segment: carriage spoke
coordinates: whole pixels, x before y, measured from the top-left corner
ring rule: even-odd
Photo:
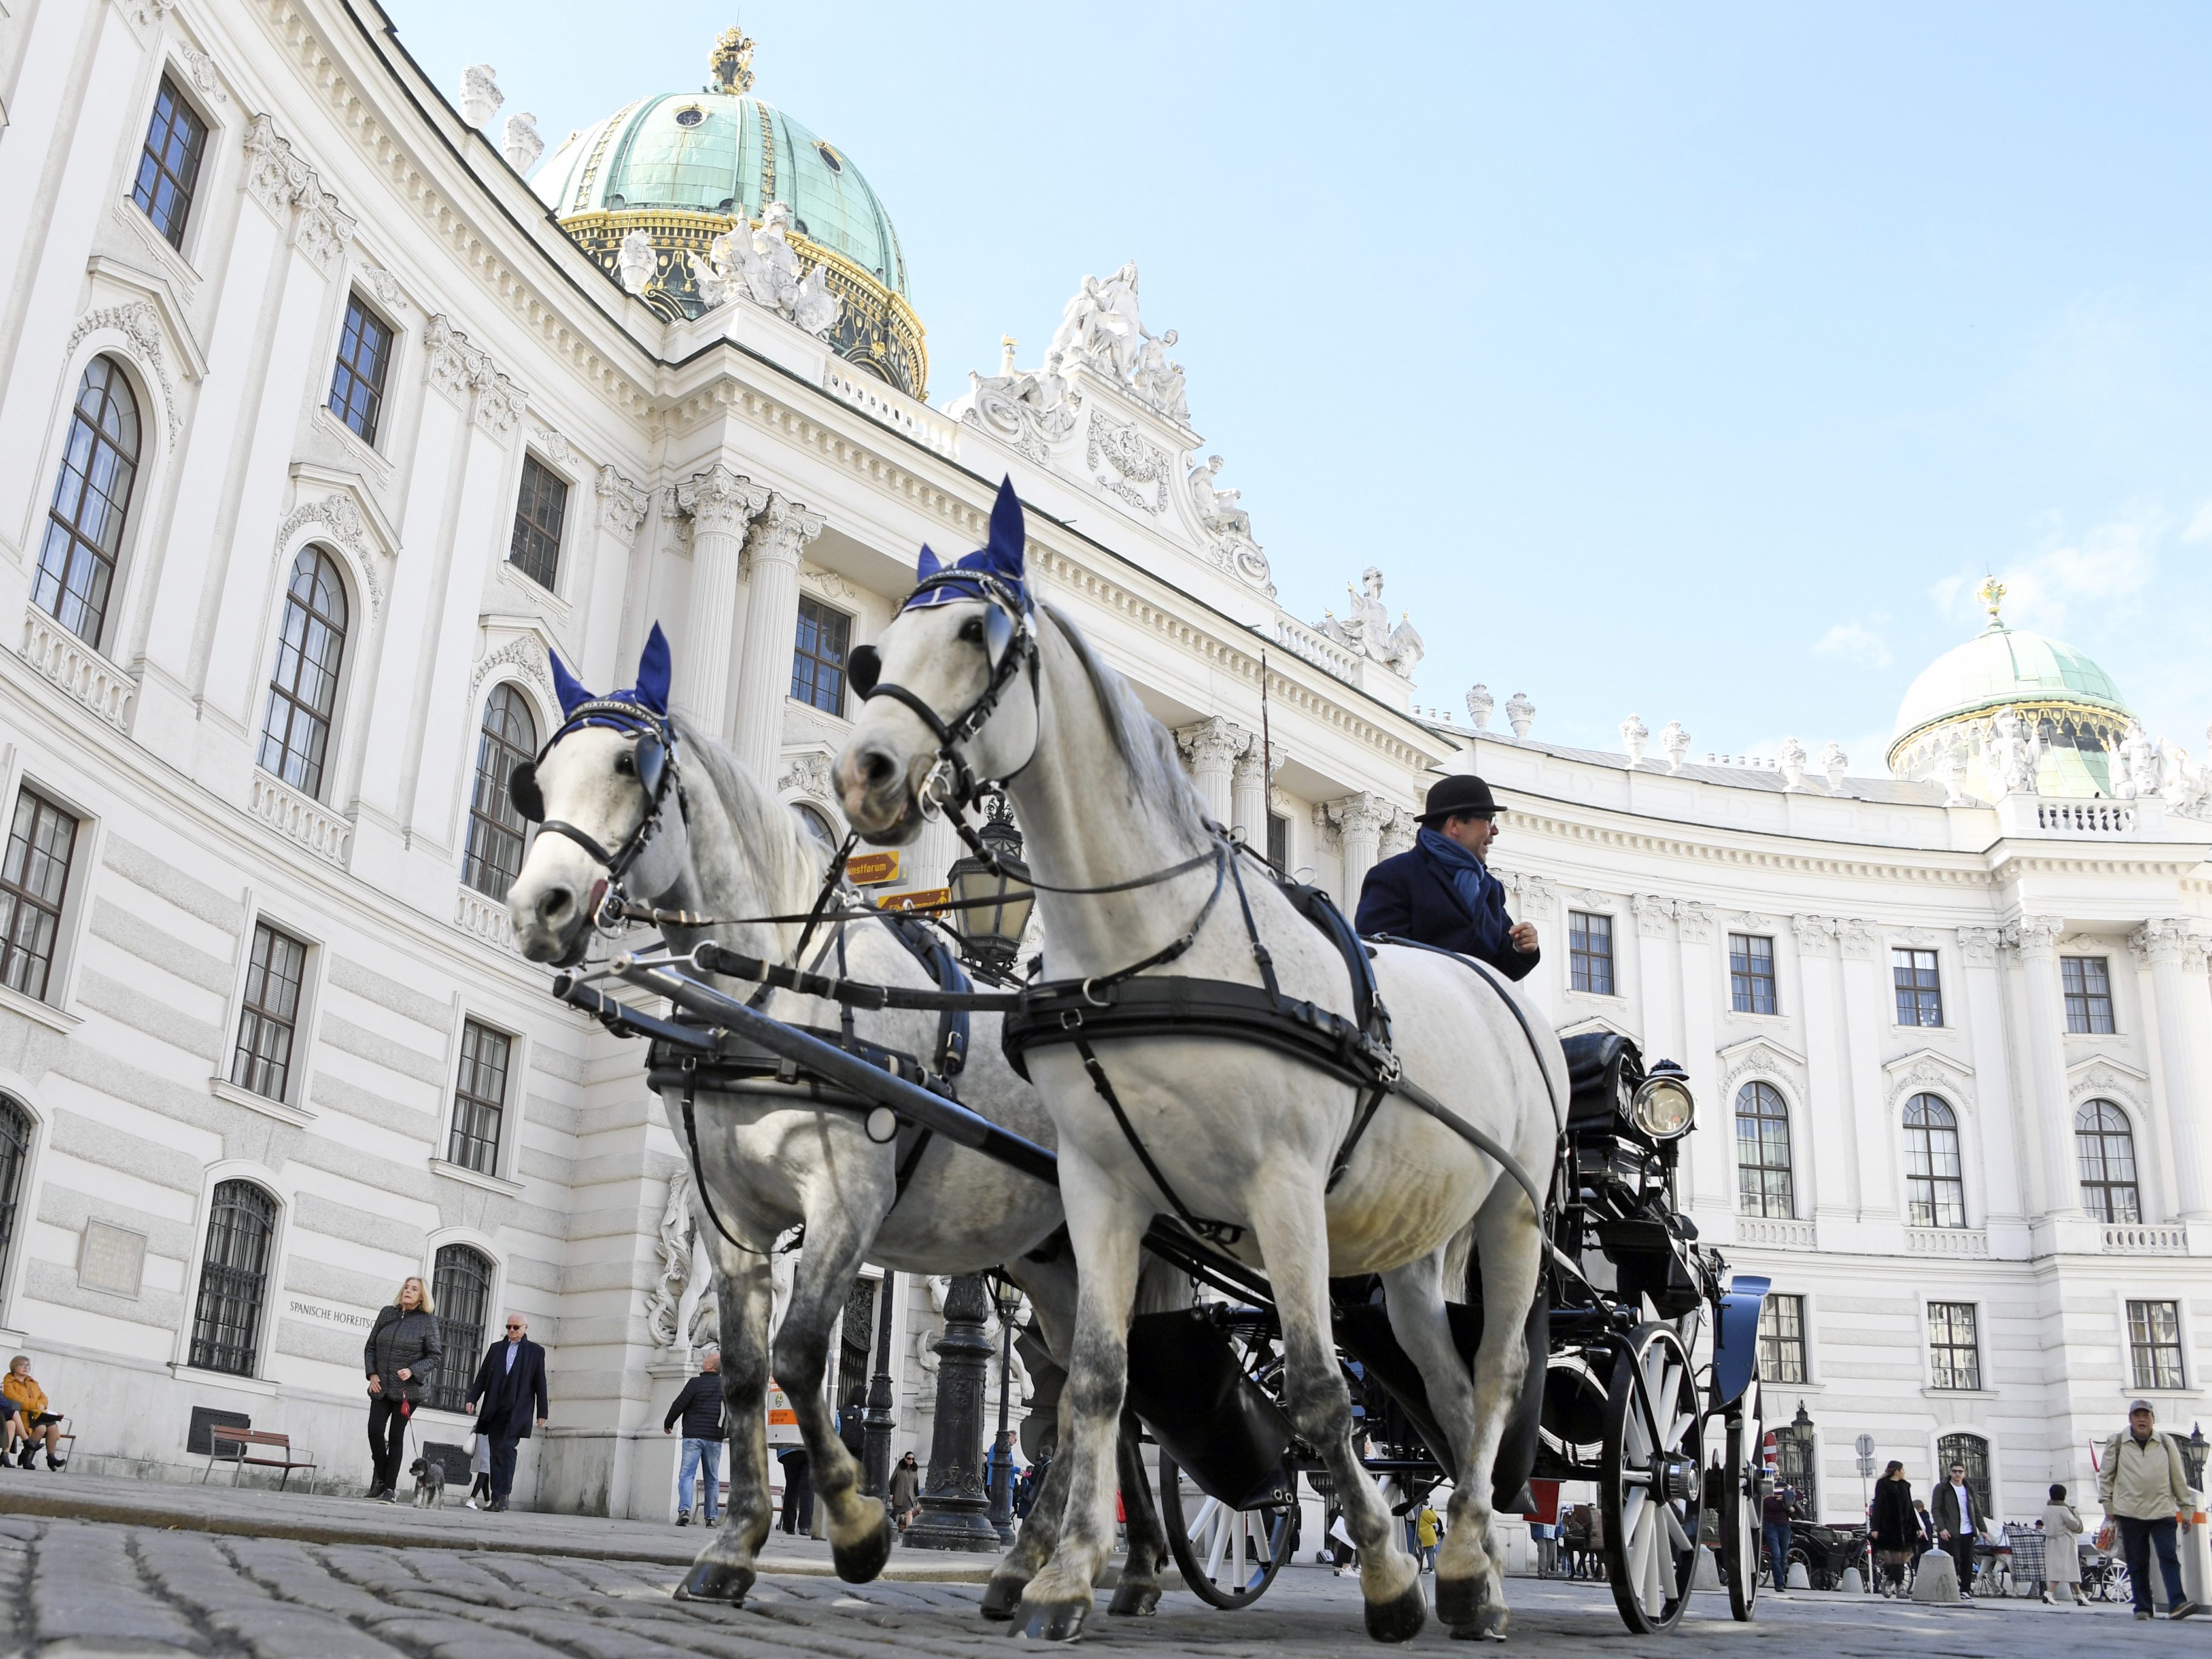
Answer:
[[[1220,1565],[1229,1541],[1231,1512],[1213,1500],[1208,1499],[1208,1506],[1211,1515],[1205,1534],[1206,1540],[1206,1571],[1207,1577],[1218,1583],[1220,1580]]]
[[[1630,1540],[1629,1575],[1631,1583],[1646,1612],[1656,1619],[1663,1607],[1657,1559],[1659,1528],[1654,1505],[1646,1505],[1639,1514]]]

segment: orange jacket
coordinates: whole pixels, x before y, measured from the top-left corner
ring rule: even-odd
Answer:
[[[42,1389],[28,1375],[19,1375],[11,1371],[0,1380],[0,1393],[21,1410],[27,1424],[48,1408],[48,1399]]]

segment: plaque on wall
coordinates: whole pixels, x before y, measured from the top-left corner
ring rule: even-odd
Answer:
[[[147,1236],[99,1220],[88,1220],[82,1236],[79,1267],[80,1287],[136,1299],[141,1292]]]

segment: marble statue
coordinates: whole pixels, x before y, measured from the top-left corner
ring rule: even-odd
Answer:
[[[2116,799],[2127,799],[2159,795],[2164,791],[2160,746],[2148,738],[2139,721],[2131,720],[2112,755],[2112,793]]]
[[[1099,313],[1098,331],[1113,374],[1127,381],[1135,367],[1139,353],[1147,336],[1139,318],[1137,267],[1133,260],[1126,262],[1112,276],[1098,286],[1097,298]]]
[[[1322,632],[1353,653],[1381,663],[1409,679],[1425,647],[1407,616],[1393,629],[1382,598],[1384,579],[1379,568],[1370,566],[1363,573],[1359,587],[1346,584],[1350,603],[1347,616],[1339,620],[1332,612],[1320,626]]]
[[[827,335],[842,313],[842,301],[829,289],[826,265],[818,263],[802,276],[799,256],[789,245],[790,209],[782,202],[770,202],[757,228],[743,220],[712,241],[704,259],[690,255],[701,297],[710,309],[740,296],[774,312],[818,338]]]
[[[1190,471],[1186,483],[1200,523],[1215,535],[1237,534],[1249,538],[1251,532],[1249,514],[1237,506],[1242,492],[1237,489],[1218,488],[1215,482],[1224,463],[1222,456],[1215,454]]]
[[[624,289],[631,295],[641,294],[658,268],[658,255],[649,235],[641,228],[632,229],[625,234],[619,246],[617,263],[620,280]]]
[[[527,173],[543,155],[546,143],[536,127],[534,114],[526,112],[511,115],[504,125],[502,150],[507,162],[519,174]]]
[[[1062,319],[1051,341],[1048,359],[1073,366],[1090,364],[1103,342],[1103,311],[1098,279],[1086,274],[1077,292],[1065,306]]]
[[[1692,744],[1691,736],[1679,720],[1670,720],[1661,734],[1662,745],[1667,756],[1670,772],[1679,772],[1685,763]]]
[[[2037,793],[2037,772],[2043,750],[2039,731],[2030,726],[2024,733],[2020,711],[2009,707],[1998,709],[1994,720],[1994,737],[1989,747],[1993,781],[2001,793]]]
[[[1479,732],[1488,731],[1490,720],[1495,706],[1495,700],[1486,684],[1477,683],[1466,694],[1465,702],[1474,728]]]
[[[1188,412],[1183,373],[1180,365],[1169,359],[1166,350],[1178,340],[1177,331],[1171,328],[1159,337],[1146,335],[1139,350],[1131,379],[1131,389],[1139,398],[1160,413],[1181,424],[1188,424]]]
[[[1945,806],[1960,806],[1971,804],[1965,788],[1967,764],[1963,743],[1954,733],[1952,740],[1943,745],[1936,759],[1936,777],[1945,790]]]
[[[1637,714],[1632,713],[1620,724],[1620,730],[1624,747],[1632,769],[1642,763],[1650,734]]]
[[[1015,365],[1016,340],[1010,335],[1002,337],[1002,359],[999,374],[987,378],[969,370],[969,392],[948,405],[946,412],[955,419],[985,429],[1006,441],[1031,459],[1043,463],[1048,446],[1071,436],[1075,429],[1080,398],[1071,391],[1060,373],[1059,355],[1048,355],[1042,369],[1020,371]]]
[[[483,128],[489,123],[503,102],[503,95],[496,82],[496,70],[488,64],[477,64],[463,70],[459,107],[463,119],[471,128]]]

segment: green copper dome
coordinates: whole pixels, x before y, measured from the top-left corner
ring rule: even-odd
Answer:
[[[906,272],[892,222],[856,165],[839,150],[779,110],[754,97],[715,91],[644,98],[574,136],[535,173],[532,187],[558,218],[650,208],[759,221],[771,201],[787,204],[797,233],[844,256],[894,292],[905,293]]]
[[[2060,703],[2082,705],[2124,716],[2129,712],[2114,683],[2099,665],[2073,647],[1994,622],[1983,634],[1940,657],[1911,684],[1900,705],[1895,731],[1900,740],[1938,722],[1990,711],[2006,705]]]

